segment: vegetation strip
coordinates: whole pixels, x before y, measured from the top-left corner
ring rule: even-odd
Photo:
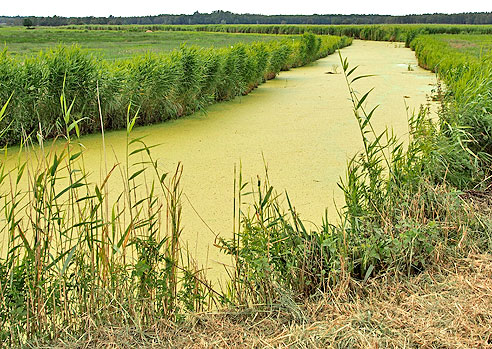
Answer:
[[[302,34],[306,32],[311,32],[318,35],[328,35],[345,36],[363,40],[386,41],[396,41],[405,42],[407,47],[416,36],[422,34],[492,34],[492,25],[467,25],[433,24],[411,24],[393,25],[391,24],[367,25],[261,25],[238,25],[129,25],[125,26],[105,25],[91,25],[67,26],[68,29],[107,30],[140,31],[152,30],[157,31],[161,30],[166,31],[199,31],[210,32],[243,33],[280,34],[290,35],[295,34]]]
[[[207,105],[246,94],[264,81],[275,77],[280,71],[304,65],[332,53],[337,49],[350,44],[351,38],[327,36],[320,37],[307,33],[299,40],[278,40],[267,43],[237,44],[228,48],[212,49],[185,46],[169,54],[154,54],[138,55],[130,59],[111,62],[99,60],[89,52],[78,47],[60,47],[23,59],[10,56],[6,50],[0,53],[0,103],[4,104],[13,95],[1,127],[10,126],[0,142],[11,144],[19,143],[24,135],[39,132],[45,137],[54,137],[64,130],[59,107],[59,97],[63,92],[67,99],[73,103],[71,117],[80,120],[78,127],[81,134],[98,132],[100,128],[96,90],[98,84],[105,130],[125,128],[128,104],[131,103],[131,113],[138,111],[137,125],[144,125],[177,118],[204,109]]]

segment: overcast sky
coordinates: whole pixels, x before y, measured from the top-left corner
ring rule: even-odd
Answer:
[[[239,13],[272,14],[381,14],[398,15],[431,13],[492,12],[492,0],[383,0],[365,0],[331,1],[323,0],[319,1],[307,0],[300,1],[260,0],[233,1],[229,0],[204,0],[200,1],[184,0],[179,1],[159,0],[143,0],[137,1],[123,0],[0,0],[0,16],[51,16],[55,15],[62,16],[137,16],[167,14],[191,14],[196,11],[203,12],[210,12],[216,10],[221,10]]]

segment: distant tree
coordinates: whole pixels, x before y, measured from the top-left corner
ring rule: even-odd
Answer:
[[[0,23],[7,23],[7,25],[24,25],[29,28],[33,26],[59,26],[77,23],[91,24],[95,25],[104,24],[172,24],[176,25],[193,24],[308,24],[323,24],[327,25],[350,24],[402,24],[417,23],[428,24],[432,23],[441,24],[492,24],[492,12],[444,14],[437,13],[432,14],[396,16],[384,15],[335,15],[325,14],[303,15],[271,15],[245,14],[236,14],[229,11],[214,11],[210,13],[201,13],[197,11],[190,15],[183,14],[179,15],[161,14],[156,16],[108,17],[60,17],[56,16],[50,17],[32,17],[28,18],[0,16]]]
[[[28,27],[26,28],[31,28],[33,25],[33,23],[31,19],[29,18],[24,18],[23,22],[23,26]]]

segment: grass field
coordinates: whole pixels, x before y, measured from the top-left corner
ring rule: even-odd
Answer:
[[[460,69],[463,73],[471,68],[472,66],[477,65],[485,70],[490,63],[490,59],[492,51],[492,34],[481,35],[473,34],[460,34],[454,35],[446,34],[428,35],[418,35],[409,45],[415,51],[421,66],[432,71],[439,71],[444,74],[450,74],[454,77],[441,77],[449,83],[449,79],[454,80],[458,75],[455,70]]]
[[[436,40],[442,41],[448,45],[450,49],[452,49],[464,54],[478,58],[482,56],[486,55],[490,53],[492,49],[492,35],[478,35],[460,34],[456,35],[442,34],[431,36]]]
[[[238,43],[249,44],[253,42],[266,42],[282,38],[299,39],[299,36],[256,34],[237,34],[179,31],[180,32],[166,31],[160,31],[149,33],[142,31],[89,30],[71,30],[56,28],[46,28],[40,27],[33,30],[27,30],[22,27],[2,27],[0,31],[0,44],[7,47],[8,51],[17,55],[33,54],[39,51],[48,49],[60,44],[69,45],[76,44],[93,52],[101,54],[105,59],[121,59],[128,58],[134,55],[149,52],[159,53],[168,52],[179,48],[182,44],[216,48],[229,47]]]

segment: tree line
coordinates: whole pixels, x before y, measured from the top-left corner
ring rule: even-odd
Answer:
[[[116,17],[112,16],[104,17],[63,17],[55,15],[50,17],[18,16],[14,17],[0,16],[0,24],[21,26],[26,23],[31,23],[35,26],[57,26],[91,24],[109,25],[146,24],[189,25],[194,24],[323,24],[327,25],[348,24],[411,24],[415,23],[422,24],[492,24],[492,12],[486,12],[445,14],[441,13],[397,16],[385,15],[359,15],[355,14],[349,15],[328,14],[324,15],[317,14],[309,15],[270,15],[248,14],[238,14],[227,11],[214,11],[210,13],[200,13],[198,11],[190,15],[183,14],[179,15],[165,14],[150,16]]]

